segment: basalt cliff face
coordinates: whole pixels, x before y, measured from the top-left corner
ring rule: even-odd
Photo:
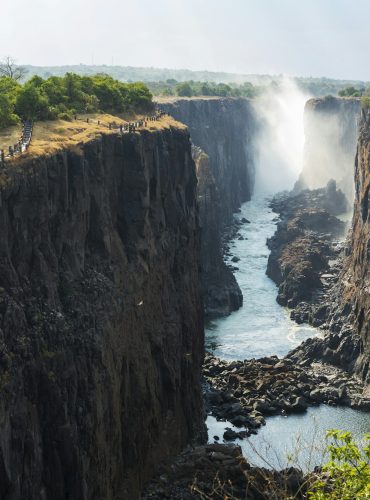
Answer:
[[[257,123],[252,105],[245,99],[217,98],[179,99],[160,102],[160,108],[188,126],[192,141],[195,147],[193,150],[199,184],[198,191],[198,200],[200,207],[200,220],[202,231],[202,285],[206,316],[213,317],[225,315],[239,308],[242,303],[242,294],[233,274],[223,261],[225,237],[225,230],[232,222],[232,216],[242,203],[249,200],[253,191],[254,179],[253,143]]]
[[[343,289],[344,314],[348,313],[348,304],[352,305],[352,311],[356,331],[360,338],[360,354],[356,362],[356,370],[370,387],[370,372],[369,368],[370,360],[370,167],[370,112],[363,110],[355,166],[355,200],[349,252],[341,282]]]
[[[352,203],[354,194],[353,169],[353,163],[356,151],[361,104],[360,99],[352,98],[337,98],[329,96],[325,98],[310,99],[306,104],[304,117],[305,137],[304,164],[302,172],[295,188],[296,192],[303,188],[315,189],[325,186],[330,179],[334,179],[340,189],[345,192],[349,202]]]
[[[322,301],[318,309],[314,310],[314,318],[319,313],[320,324],[324,324],[327,332],[323,339],[310,339],[302,344],[289,355],[295,361],[305,361],[319,360],[340,366],[357,374],[365,383],[367,387],[365,394],[369,395],[370,383],[370,374],[369,370],[370,356],[370,249],[369,203],[370,181],[369,169],[370,155],[370,113],[362,110],[354,172],[355,196],[352,222],[347,240],[344,245],[344,250],[336,268],[329,271],[328,278],[333,281],[327,291],[327,299]]]
[[[199,279],[199,237],[196,191],[197,182],[188,133],[184,128],[171,127],[158,131],[119,135],[106,135],[86,143],[79,149],[27,161],[23,166],[2,173],[0,220],[0,494],[1,500],[36,499],[136,499],[142,484],[151,476],[160,461],[178,452],[191,440],[202,425],[200,374],[203,355],[203,312]]]

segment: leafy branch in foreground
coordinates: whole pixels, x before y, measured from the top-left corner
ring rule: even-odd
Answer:
[[[327,432],[327,439],[332,440],[327,448],[329,453],[330,459],[323,467],[323,472],[318,479],[314,482],[308,495],[309,500],[360,500],[370,498],[370,434],[366,434],[364,438],[364,443],[361,447],[355,443],[350,432],[344,432],[337,430],[331,430]]]

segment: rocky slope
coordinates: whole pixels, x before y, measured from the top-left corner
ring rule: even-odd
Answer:
[[[203,351],[203,312],[199,279],[199,234],[196,201],[196,178],[188,134],[184,127],[171,127],[162,130],[118,135],[104,135],[74,149],[27,161],[24,165],[1,172],[0,247],[0,498],[8,500],[29,499],[136,499],[143,482],[148,479],[162,460],[178,452],[195,436],[202,424],[200,380]]]
[[[160,102],[160,108],[188,126],[193,144],[196,145],[194,158],[196,162],[199,182],[198,198],[200,206],[200,221],[202,229],[202,275],[206,316],[217,316],[224,315],[240,307],[242,303],[242,294],[232,272],[223,262],[223,235],[226,229],[232,222],[232,215],[242,203],[250,199],[254,182],[253,148],[252,143],[256,127],[256,122],[253,109],[248,100],[225,98],[205,98],[178,99]],[[199,147],[207,157],[201,154]]]
[[[360,116],[361,104],[360,99],[354,98],[336,98],[329,96],[325,98],[311,99],[306,103],[304,116],[305,136],[304,167],[295,187],[296,192],[303,188],[314,189],[325,186],[330,179],[335,179],[339,187],[344,191],[351,204],[354,194],[353,169],[353,163],[355,155],[358,133],[358,124]]]

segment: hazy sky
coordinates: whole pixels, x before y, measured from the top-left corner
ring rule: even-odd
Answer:
[[[370,0],[100,0],[0,0],[0,56],[11,55],[24,64],[53,65],[86,63],[147,66],[247,73],[285,73],[291,75],[323,76],[370,80]]]

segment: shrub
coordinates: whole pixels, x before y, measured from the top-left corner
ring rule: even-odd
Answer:
[[[363,96],[361,100],[362,104],[362,108],[365,109],[366,109],[370,108],[370,97],[368,96]]]
[[[332,440],[327,448],[330,458],[328,462],[323,468],[323,473],[319,479],[312,484],[309,496],[309,500],[357,500],[370,498],[370,434],[365,435],[364,441],[364,445],[361,447],[354,443],[351,433],[334,430],[330,430],[327,434],[327,438]]]
[[[70,112],[62,112],[58,114],[58,118],[62,120],[68,121],[72,121],[73,119],[73,114]]]

